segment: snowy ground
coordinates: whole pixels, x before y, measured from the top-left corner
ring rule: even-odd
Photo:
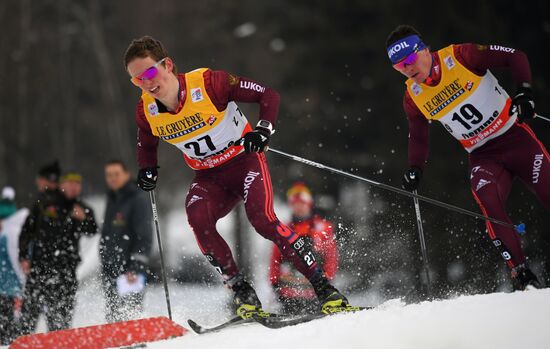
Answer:
[[[321,349],[326,348],[361,348],[460,349],[523,348],[536,349],[550,348],[550,333],[547,329],[550,306],[550,289],[523,292],[499,293],[485,295],[463,296],[448,300],[406,305],[399,300],[387,301],[373,310],[342,316],[337,316],[278,330],[270,330],[254,324],[200,336],[190,331],[185,336],[173,340],[147,344],[147,348],[202,348],[276,349],[293,344],[297,347]],[[231,315],[227,306],[231,293],[221,286],[171,285],[170,287],[174,320],[186,328],[186,320],[191,318],[204,325],[215,325]],[[103,296],[98,284],[93,280],[78,291],[74,327],[103,324]],[[166,306],[162,286],[151,286],[146,293],[144,317],[166,315]],[[267,310],[276,310],[272,297],[266,289],[257,289]],[[368,305],[376,304],[376,299],[360,295],[351,295],[352,303]],[[39,328],[42,332],[46,326],[42,320]]]
[[[508,294],[501,293],[486,295],[462,296],[455,299],[410,305],[405,305],[397,300],[386,302],[375,310],[343,316],[336,316],[296,326],[275,330],[266,329],[258,325],[252,325],[230,329],[216,333],[199,336],[191,332],[181,338],[172,340],[148,344],[147,348],[235,348],[244,349],[248,348],[279,349],[283,346],[306,348],[375,348],[468,349],[481,348],[485,349],[520,348],[541,349],[550,347],[550,334],[547,329],[550,306],[550,289]]]

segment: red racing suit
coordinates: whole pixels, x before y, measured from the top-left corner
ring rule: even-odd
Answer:
[[[517,176],[535,194],[546,208],[550,211],[550,157],[546,149],[528,125],[515,122],[515,114],[508,117],[511,100],[490,73],[489,69],[505,68],[509,69],[516,84],[531,82],[530,68],[526,55],[519,50],[493,45],[459,44],[432,53],[433,63],[430,77],[422,84],[412,84],[409,80],[407,90],[404,95],[403,104],[409,123],[409,165],[423,169],[428,159],[429,145],[429,126],[432,119],[442,122],[447,130],[458,139],[469,153],[471,190],[483,213],[488,216],[512,223],[506,211],[506,201],[511,189],[512,180]],[[511,228],[487,222],[487,230],[491,239],[509,267],[513,268],[525,262],[519,235]],[[431,118],[429,112],[435,115],[441,110],[456,103],[455,99],[462,98],[461,93],[466,94],[474,87],[474,80],[482,80],[486,78],[493,84],[492,95],[496,99],[500,97],[502,108],[489,115],[483,115],[476,110],[486,108],[486,104],[496,105],[487,92],[479,98],[470,98],[476,102],[462,107],[468,110],[460,109],[460,104],[443,116]],[[464,88],[460,91],[461,83],[440,87],[443,75],[460,66],[470,73],[471,81],[464,81]],[[463,140],[458,132],[453,132],[462,125],[449,125],[450,117],[470,129],[473,120],[488,120],[477,125],[475,132],[462,132]],[[430,101],[424,104],[418,102],[418,97],[423,91],[442,88]],[[458,109],[467,114],[452,113]]]
[[[279,105],[279,93],[249,79],[232,75],[226,72],[201,68],[178,76],[180,85],[178,109],[170,113],[161,102],[144,92],[137,105],[136,120],[138,131],[137,157],[140,168],[156,166],[158,141],[162,139],[181,150],[188,165],[195,170],[195,176],[188,192],[185,204],[188,220],[201,250],[208,260],[227,281],[239,273],[229,247],[216,228],[216,222],[229,213],[237,203],[243,201],[248,219],[259,234],[275,243],[302,274],[309,279],[322,273],[318,267],[312,252],[306,248],[294,248],[303,245],[301,236],[278,220],[273,210],[273,192],[265,154],[245,154],[242,146],[235,144],[236,140],[253,129],[235,102],[258,103],[260,108],[259,118],[275,124]]]

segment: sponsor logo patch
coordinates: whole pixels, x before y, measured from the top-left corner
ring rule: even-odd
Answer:
[[[458,79],[453,80],[450,84],[439,87],[439,92],[422,106],[430,115],[430,116],[434,116],[445,108],[449,105],[460,96],[465,93],[465,90]]]
[[[495,51],[500,51],[510,53],[514,53],[515,51],[515,49],[507,47],[505,47],[497,45],[490,45],[489,49]]]
[[[197,195],[193,195],[189,201],[187,205],[187,207],[189,207],[194,203],[204,198]]]
[[[469,91],[473,88],[474,83],[471,81],[467,81],[466,86],[465,84],[465,89]]]
[[[159,114],[159,112],[157,104],[153,102],[153,103],[148,104],[147,108],[149,113],[152,115],[150,116],[155,116]]]
[[[544,157],[543,154],[536,154],[533,163],[532,182],[533,184],[537,184],[539,182],[540,172]]]
[[[485,186],[491,183],[491,181],[483,179],[480,179],[476,187],[476,192],[478,191]]]
[[[475,173],[478,172],[480,172],[488,174],[490,176],[494,176],[494,174],[492,172],[485,169],[480,166],[476,166],[472,168],[471,173],[470,179],[472,179],[473,178]]]
[[[388,55],[390,59],[397,53],[403,49],[409,48],[411,46],[406,42],[401,42],[391,47],[388,51]]]
[[[448,56],[444,58],[444,62],[449,69],[451,69],[455,67],[455,63],[452,57],[453,56]]]
[[[251,185],[260,173],[251,171],[250,170],[247,174],[247,175],[244,180],[244,203],[248,202],[247,201],[247,199]]]
[[[241,79],[240,84],[240,88],[252,90],[262,93],[265,92],[265,87],[262,86],[257,84],[250,81],[242,81]]]
[[[411,85],[411,89],[412,91],[414,96],[418,96],[421,92],[422,94],[422,89],[420,85],[416,83],[414,83]]]
[[[214,124],[217,119],[214,115],[211,115],[207,121],[208,124],[210,125]]]
[[[208,190],[201,186],[196,183],[192,183],[190,187],[190,190],[195,189],[195,188],[202,191],[207,192],[208,192]]]
[[[191,89],[191,98],[193,103],[201,101],[204,99],[202,91],[200,87],[199,88],[195,88]]]

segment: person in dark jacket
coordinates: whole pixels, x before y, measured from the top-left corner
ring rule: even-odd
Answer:
[[[136,183],[131,180],[126,166],[122,161],[114,160],[105,164],[105,177],[108,188],[106,209],[100,243],[100,254],[102,266],[102,281],[106,299],[106,321],[111,322],[125,321],[139,316],[143,308],[143,298],[152,240],[152,225],[150,204],[142,192],[138,190]]]
[[[49,185],[39,196],[23,226],[19,240],[19,257],[23,271],[28,275],[23,295],[23,303],[21,311],[21,334],[29,334],[35,330],[39,314],[45,312],[48,329],[52,331],[69,328],[72,321],[77,286],[76,271],[77,266],[80,261],[79,250],[79,240],[81,236],[94,234],[98,229],[91,209],[76,198],[81,194],[77,191],[67,197],[57,188],[53,190]],[[67,175],[62,178],[61,189],[69,185],[63,182],[69,181]],[[75,181],[74,174],[70,181]],[[50,177],[57,181],[57,177]]]

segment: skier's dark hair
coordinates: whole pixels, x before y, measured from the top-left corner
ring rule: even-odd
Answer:
[[[128,172],[128,169],[126,165],[122,160],[116,159],[111,159],[105,163],[105,167],[112,165],[120,165],[122,169],[126,172]]]
[[[422,41],[422,37],[420,33],[413,27],[409,25],[399,25],[390,33],[386,40],[386,47],[388,47],[392,44],[399,40],[412,35],[417,35]]]
[[[150,36],[144,36],[133,40],[128,47],[125,52],[123,60],[124,67],[126,71],[129,63],[136,58],[143,58],[150,57],[156,62],[168,56],[168,52],[162,43],[154,38]],[[177,68],[175,64],[174,65],[173,73],[177,75]],[[164,61],[162,64],[165,65]]]

